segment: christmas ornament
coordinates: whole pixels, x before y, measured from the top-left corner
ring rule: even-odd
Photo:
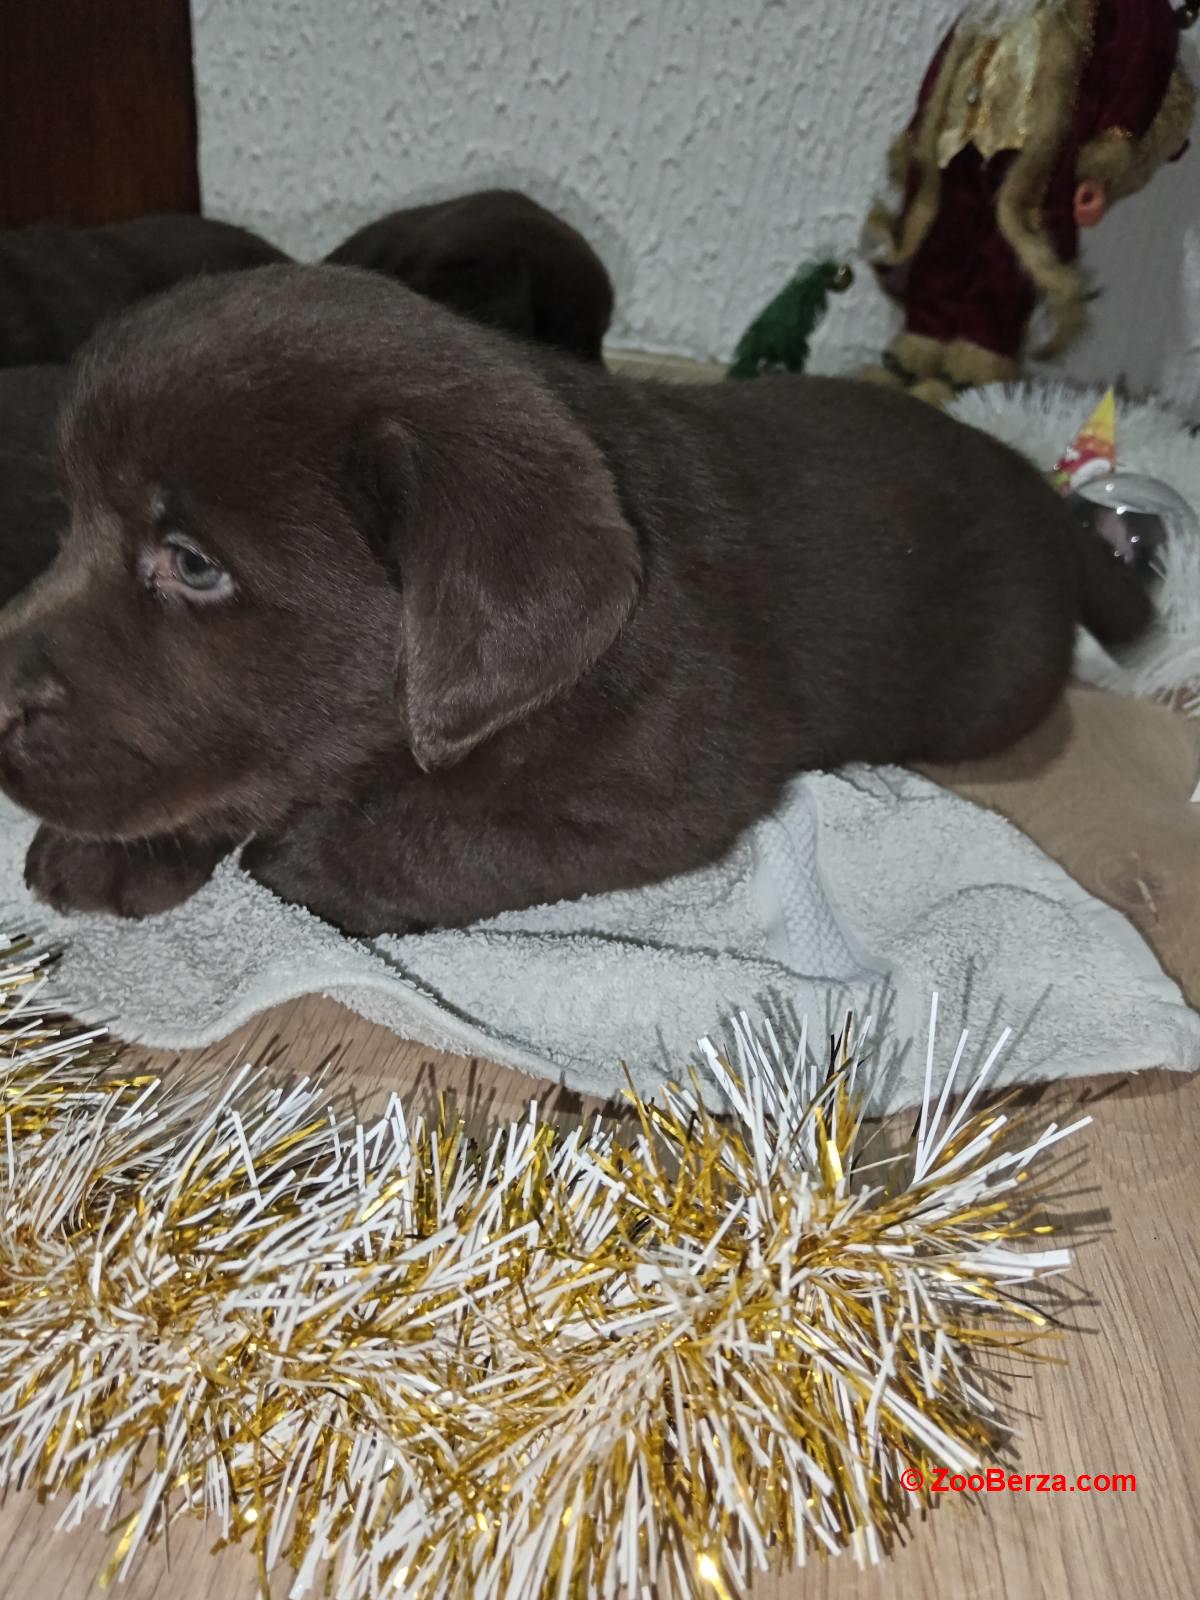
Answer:
[[[859,1562],[879,1561],[929,1494],[905,1486],[940,1465],[970,1474],[1012,1437],[1005,1379],[985,1359],[1035,1354],[1054,1312],[1038,1281],[1067,1267],[1070,1252],[1050,1246],[1036,1162],[1090,1119],[1032,1130],[1028,1115],[979,1103],[1005,1038],[969,1076],[964,1037],[941,1075],[933,1010],[916,1134],[895,1152],[861,1120],[865,1041],[846,1033],[826,1058],[738,1018],[732,1061],[706,1040],[696,1070],[714,1073],[730,1104],[719,1119],[682,1083],[652,1105],[631,1091],[629,1119],[565,1130],[530,1112],[474,1144],[452,1110],[411,1118],[397,1097],[367,1126],[330,1104],[319,1081],[276,1085],[251,1066],[202,1083],[146,1077],[47,1007],[43,950],[13,942],[0,957],[4,1154],[0,1166],[0,1486],[61,1498],[63,1526],[102,1516],[116,1529],[107,1579],[121,1579],[179,1516],[204,1516],[215,1540],[253,1549],[262,1591],[356,1600],[587,1600],[621,1594],[733,1600],[754,1575],[848,1549]]]
[[[1114,390],[1110,387],[1104,394],[1093,412],[1074,439],[1056,462],[1050,478],[1054,486],[1065,493],[1079,488],[1091,478],[1110,475],[1116,468],[1116,407]]]
[[[1115,557],[1131,569],[1147,587],[1157,587],[1165,575],[1164,556],[1170,539],[1200,538],[1200,524],[1191,508],[1169,486],[1145,477],[1123,473],[1090,480],[1072,495],[1072,503],[1083,524],[1110,546]]]
[[[1117,470],[1115,393],[1110,387],[1078,435],[1056,463],[1050,479],[1067,498],[1082,525],[1110,548],[1113,554],[1147,588],[1157,588],[1165,575],[1166,552],[1172,540],[1200,540],[1200,520],[1184,499],[1170,486],[1145,475]]]
[[[1192,121],[1196,93],[1177,62],[1179,22],[1168,0],[1022,0],[1008,5],[982,2],[966,9],[941,43],[920,86],[915,114],[890,151],[889,171],[901,194],[898,210],[876,203],[867,220],[863,243],[883,288],[904,310],[904,327],[873,376],[911,386],[926,398],[944,402],[958,388],[1010,379],[1016,374],[1035,306],[1045,304],[1053,327],[1039,354],[1042,358],[1061,352],[1080,332],[1090,291],[1078,261],[1078,229],[1099,223],[1115,203],[1142,188],[1161,165],[1183,153]]]

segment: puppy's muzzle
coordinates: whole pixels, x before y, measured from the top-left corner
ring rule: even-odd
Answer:
[[[63,707],[66,700],[65,687],[50,665],[42,637],[34,634],[5,638],[0,644],[0,752],[10,757],[19,753],[29,729]]]

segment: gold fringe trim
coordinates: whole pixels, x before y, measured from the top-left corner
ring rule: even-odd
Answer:
[[[888,388],[901,389],[905,388],[906,384],[898,372],[881,364],[871,364],[860,369],[855,375],[861,381]]]
[[[887,172],[891,181],[902,188],[907,181],[909,166],[913,156],[913,143],[910,131],[907,127],[891,142],[887,154]]]
[[[1047,16],[1033,98],[1035,113],[1026,144],[1016,157],[998,192],[996,210],[998,228],[1052,312],[1055,324],[1049,339],[1034,355],[1041,359],[1059,353],[1077,337],[1084,327],[1089,290],[1086,278],[1079,266],[1061,260],[1041,224],[1040,208],[1062,144],[1069,135],[1085,53],[1091,41],[1094,0],[1066,0],[1061,9]]]
[[[1018,364],[1014,359],[1002,356],[964,339],[956,339],[947,347],[944,371],[954,385],[976,387],[994,383],[1009,382],[1017,376]]]
[[[956,30],[947,50],[940,73],[914,135],[910,137],[910,161],[916,164],[920,175],[917,189],[907,213],[898,223],[897,244],[897,261],[906,261],[916,253],[936,218],[940,200],[942,177],[937,158],[938,133],[945,119],[950,97],[962,62],[972,44],[968,30]]]
[[[955,399],[958,392],[954,385],[944,379],[931,378],[922,380],[914,385],[907,391],[909,395],[941,410]]]
[[[889,347],[890,354],[902,369],[916,379],[936,376],[945,373],[948,345],[929,336],[906,331],[898,334]]]

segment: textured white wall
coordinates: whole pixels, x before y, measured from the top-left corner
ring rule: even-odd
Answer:
[[[819,250],[852,248],[891,136],[907,116],[921,71],[958,0],[564,0],[193,0],[203,188],[208,211],[256,227],[300,257],[318,256],[359,225],[398,205],[497,182],[518,185],[567,216],[593,240],[616,279],[619,309],[614,344],[724,359],[744,325],[800,261]],[[1112,216],[1088,241],[1088,258],[1103,289],[1089,337],[1069,361],[1075,375],[1164,388],[1189,404],[1200,399],[1200,148]],[[822,332],[820,366],[827,368],[885,341],[891,315],[863,272],[855,289],[836,304]]]

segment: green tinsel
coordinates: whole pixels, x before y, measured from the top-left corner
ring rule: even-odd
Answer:
[[[811,338],[826,309],[829,293],[843,292],[853,282],[853,273],[846,263],[833,260],[822,260],[802,268],[758,315],[740,339],[726,377],[747,379],[769,371],[803,372],[809,355]]]

